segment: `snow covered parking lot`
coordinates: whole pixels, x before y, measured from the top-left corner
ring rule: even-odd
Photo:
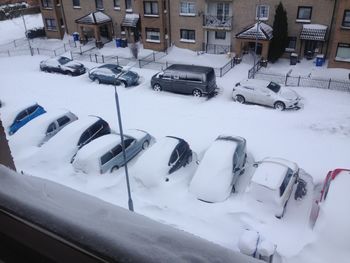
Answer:
[[[292,88],[303,97],[304,108],[298,111],[279,112],[272,109],[254,105],[242,105],[232,100],[232,89],[236,83],[246,77],[250,65],[241,63],[222,78],[216,79],[222,90],[219,95],[209,100],[163,92],[157,93],[150,88],[150,77],[156,73],[152,70],[134,68],[142,77],[143,81],[140,85],[126,89],[118,89],[125,129],[137,128],[147,131],[156,138],[172,135],[184,138],[195,152],[201,155],[218,135],[225,134],[244,137],[247,141],[247,149],[253,160],[260,160],[267,156],[276,156],[296,162],[306,173],[311,175],[316,183],[322,180],[328,171],[340,167],[349,167],[350,145],[350,93],[311,88]],[[242,189],[223,202],[211,204],[198,201],[187,189],[197,165],[192,164],[174,173],[170,181],[154,188],[146,188],[133,179],[133,164],[137,161],[137,157],[130,164],[131,187],[136,212],[194,234],[231,249],[238,250],[238,239],[246,228],[257,230],[271,242],[277,245],[277,250],[286,262],[308,262],[303,255],[317,251],[308,251],[307,243],[319,241],[318,233],[312,231],[308,223],[308,210],[311,206],[309,195],[300,202],[289,202],[285,216],[280,220],[262,209],[252,209],[245,197]],[[39,63],[45,56],[0,58],[1,85],[0,90],[0,100],[5,104],[0,110],[5,129],[10,123],[10,116],[14,110],[29,102],[37,102],[49,112],[62,108],[72,111],[79,117],[90,115],[98,115],[107,121],[113,130],[118,130],[114,98],[114,87],[107,85],[99,85],[90,81],[86,74],[73,78],[57,74],[47,74],[39,70]],[[36,157],[40,152],[39,148],[24,148],[19,146],[14,137],[9,137],[12,152],[18,171],[52,180],[126,208],[127,198],[124,173],[122,169],[114,173],[98,176],[91,174],[76,173],[69,162],[38,162]],[[345,262],[344,257],[338,258],[334,255],[335,262]],[[319,258],[315,254],[315,262],[326,262]],[[97,65],[84,63],[90,68]],[[242,176],[248,176],[248,171]]]

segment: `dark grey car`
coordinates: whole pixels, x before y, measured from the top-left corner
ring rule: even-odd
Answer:
[[[193,96],[200,97],[204,95],[209,95],[214,94],[215,90],[217,87],[216,82],[216,78],[215,73],[213,68],[200,66],[188,65],[175,64],[170,66],[162,72],[160,72],[154,75],[151,80],[151,84],[152,88],[156,91],[168,91],[176,93],[185,94],[192,94]]]
[[[99,67],[94,68],[89,71],[89,77],[92,81],[96,81],[99,83],[103,83],[107,84],[118,85],[122,84],[126,87],[137,85],[139,81],[139,76],[136,72],[128,70],[124,70],[121,66],[114,64],[106,64]]]

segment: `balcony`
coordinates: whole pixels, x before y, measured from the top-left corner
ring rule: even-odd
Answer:
[[[226,17],[217,17],[219,16],[211,15],[208,14],[203,16],[203,28],[207,29],[222,30],[231,30],[232,28],[232,22],[233,18],[232,16]]]

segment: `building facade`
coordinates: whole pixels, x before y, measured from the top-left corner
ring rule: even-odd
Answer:
[[[330,67],[345,68],[350,69],[350,1],[346,0],[337,0],[337,6],[335,10],[335,14],[333,24],[334,22],[329,49],[329,57],[328,66]]]
[[[258,43],[256,50],[262,57],[267,58],[269,43],[273,36],[272,29],[276,7],[281,0],[162,0],[41,0],[41,5],[45,27],[49,37],[62,38],[64,32],[71,34],[78,31],[82,40],[88,40],[94,37],[97,42],[117,38],[126,38],[129,42],[142,41],[145,48],[161,51],[165,50],[172,45],[193,50],[219,54],[233,52],[240,56],[255,49],[255,43]],[[350,22],[349,1],[343,0],[286,0],[282,2],[287,13],[289,42],[285,54],[296,53],[301,57],[313,58],[316,54],[325,54],[330,58],[346,53],[349,33],[348,25]],[[108,17],[110,21],[87,21],[88,16],[99,17],[103,15],[94,13],[101,12]],[[337,60],[333,59],[331,65],[347,65],[347,61],[340,61],[338,56]]]

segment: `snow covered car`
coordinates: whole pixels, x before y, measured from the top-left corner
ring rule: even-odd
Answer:
[[[9,135],[13,135],[16,132],[27,123],[42,114],[46,113],[45,109],[41,106],[37,104],[34,104],[19,111],[19,112],[16,116],[12,124],[10,125],[9,130]]]
[[[281,110],[295,108],[299,108],[300,97],[295,91],[290,89],[286,87],[283,87],[276,83],[271,81],[260,80],[254,79],[248,79],[240,82],[236,84],[233,90],[232,96],[234,100],[240,103],[244,103],[247,102],[262,105],[273,107],[276,109]]]
[[[183,139],[176,137],[171,136],[167,136],[159,140],[148,150],[142,155],[138,159],[134,166],[134,170],[133,174],[143,185],[147,187],[151,187],[159,185],[163,180],[168,181],[169,179],[168,175],[171,174],[190,163],[191,163],[192,159],[192,151],[188,143]]]
[[[271,157],[263,159],[263,160],[254,164],[256,169],[247,189],[247,193],[257,201],[262,203],[272,210],[274,214],[277,218],[282,218],[285,212],[287,203],[297,182],[299,175],[299,169],[296,163],[280,158],[269,158]]]
[[[121,66],[113,64],[105,64],[103,65],[89,70],[89,77],[92,81],[96,81],[99,83],[101,83],[117,85],[121,83],[126,87],[137,85],[139,80],[139,76],[136,72],[128,70],[124,70]]]
[[[53,159],[57,160],[58,159],[62,162],[70,162],[72,163],[76,154],[80,148],[97,138],[110,133],[110,128],[107,122],[101,118],[96,116],[86,116],[88,117],[80,118],[63,128],[60,132],[41,147],[41,159],[44,159],[44,161],[50,160],[51,163]]]
[[[212,144],[205,154],[199,165],[199,166],[190,184],[189,190],[200,200],[208,202],[220,202],[226,200],[230,195],[232,191],[235,191],[235,185],[239,177],[244,171],[247,156],[246,151],[246,141],[243,137],[219,136]]]
[[[60,57],[51,58],[47,60],[43,61],[40,62],[40,68],[42,71],[51,72],[56,72],[68,75],[76,76],[84,74],[86,71],[86,69],[83,64],[73,61],[73,60],[63,56],[58,56]]]
[[[51,111],[45,114],[39,116],[30,122],[26,125],[20,130],[16,134],[13,143],[17,144],[24,146],[40,146],[46,142],[56,134],[64,127],[74,121],[78,119],[76,115],[69,111],[65,110],[58,110],[54,111]]]
[[[85,173],[93,172],[102,173],[109,171],[113,172],[114,170],[123,166],[143,150],[149,146],[152,139],[151,135],[144,131],[140,130],[127,130],[124,136],[124,143],[125,147],[126,161],[124,161],[124,157],[123,155],[120,134],[109,134],[101,137],[93,141],[79,150],[73,163],[74,168]]]

